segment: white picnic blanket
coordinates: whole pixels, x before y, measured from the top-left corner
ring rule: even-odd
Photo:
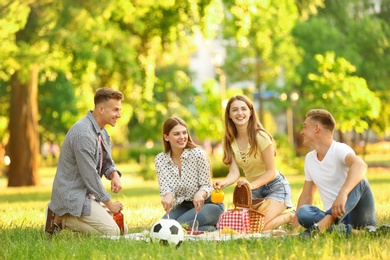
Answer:
[[[196,235],[192,235],[188,234],[184,235],[184,241],[223,241],[243,239],[253,239],[264,238],[279,237],[283,236],[288,235],[285,231],[279,230],[265,231],[261,233],[243,234],[234,235],[232,234],[223,234],[218,230],[213,232],[206,232],[202,234]],[[137,233],[133,233],[124,235],[123,238],[131,240],[139,241],[143,241],[150,242],[149,235],[149,231],[145,230],[143,232]]]

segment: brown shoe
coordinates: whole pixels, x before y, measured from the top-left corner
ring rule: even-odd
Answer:
[[[54,222],[55,214],[47,205],[46,210],[46,220],[44,229],[46,233],[50,234],[48,235],[53,235],[53,234],[58,232],[62,230],[62,227]]]

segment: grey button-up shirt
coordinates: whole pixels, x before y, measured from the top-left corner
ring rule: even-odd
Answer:
[[[104,155],[102,167],[102,172],[109,180],[109,175],[116,170],[121,177],[121,173],[116,168],[111,156],[110,138],[105,128],[100,129],[95,118],[89,110],[87,116],[81,119],[72,126],[68,132],[62,145],[56,173],[54,180],[51,201],[49,207],[56,214],[60,216],[68,213],[74,216],[91,215],[91,199],[89,194],[93,194],[97,201],[108,201],[111,197],[104,187],[99,173],[101,149],[98,140],[98,136],[101,135],[102,141],[104,148]]]

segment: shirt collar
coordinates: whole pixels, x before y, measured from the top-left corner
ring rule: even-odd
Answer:
[[[189,156],[191,152],[190,153],[190,149],[184,149],[183,153],[182,153],[180,158],[185,160],[188,159]],[[165,153],[165,160],[168,164],[169,163],[173,164],[173,161],[171,157],[171,151],[167,153]]]
[[[101,134],[102,130],[99,126],[95,118],[92,114],[92,110],[89,110],[87,113],[87,118],[90,120],[97,135]]]

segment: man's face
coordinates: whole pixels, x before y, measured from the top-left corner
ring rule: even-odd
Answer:
[[[309,118],[306,118],[306,119],[303,124],[303,128],[300,133],[300,134],[303,138],[303,144],[309,146],[310,146],[311,141],[314,140],[314,136],[316,131],[317,126],[318,125]]]
[[[119,118],[121,117],[121,112],[120,114],[121,108],[121,100],[113,99],[109,99],[108,101],[103,104],[103,111],[102,118],[104,125],[108,124],[112,126],[115,126],[118,119]]]

